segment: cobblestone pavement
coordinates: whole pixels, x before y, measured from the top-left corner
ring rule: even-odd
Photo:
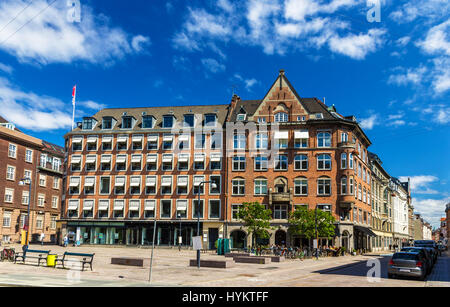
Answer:
[[[88,270],[83,272],[71,270],[56,269],[42,266],[17,264],[6,262],[0,262],[0,285],[57,286],[173,286],[201,286],[213,287],[230,286],[234,287],[297,286],[424,286],[424,282],[409,280],[399,280],[383,279],[382,283],[370,283],[367,279],[366,274],[369,269],[366,265],[368,259],[385,259],[377,255],[333,257],[301,260],[289,260],[279,263],[270,263],[265,265],[236,263],[234,267],[223,269],[188,267],[189,259],[196,259],[196,252],[191,250],[185,250],[158,248],[154,250],[152,277],[152,283],[149,285],[149,265],[142,267],[111,265],[111,257],[131,257],[146,258],[148,264],[151,254],[151,249],[131,247],[106,247],[92,246],[66,247],[54,246],[30,246],[30,248],[49,249],[53,253],[61,255],[66,251],[74,251],[82,253],[95,253],[93,271]],[[437,274],[429,286],[448,286],[448,277],[446,282],[438,281],[438,277],[445,280],[445,276],[435,270],[432,274]],[[201,259],[224,259],[223,256],[201,253]],[[439,270],[448,270],[448,254],[445,262],[439,264]],[[21,246],[16,246],[16,250],[21,250]],[[355,272],[352,267],[358,268]]]

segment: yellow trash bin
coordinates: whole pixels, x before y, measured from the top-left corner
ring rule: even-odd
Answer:
[[[50,267],[55,267],[56,265],[56,261],[57,255],[55,254],[49,254],[47,257],[47,266]]]

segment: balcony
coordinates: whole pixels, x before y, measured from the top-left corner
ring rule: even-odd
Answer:
[[[51,172],[56,173],[60,175],[63,175],[63,170],[62,166],[56,167],[50,163],[48,162],[44,163],[41,161],[37,168],[41,170]]]
[[[356,149],[356,143],[349,141],[345,142],[339,142],[338,145],[339,148],[347,148]]]

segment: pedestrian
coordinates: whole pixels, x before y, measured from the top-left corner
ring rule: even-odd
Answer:
[[[45,234],[44,233],[41,233],[40,238],[41,244],[42,246],[44,242]]]
[[[68,238],[67,233],[64,237],[63,241],[64,247],[67,247],[68,243]]]

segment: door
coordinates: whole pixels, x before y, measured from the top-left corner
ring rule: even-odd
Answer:
[[[215,244],[216,240],[218,239],[219,229],[217,228],[209,228],[208,230],[209,246],[209,250],[216,249]]]

